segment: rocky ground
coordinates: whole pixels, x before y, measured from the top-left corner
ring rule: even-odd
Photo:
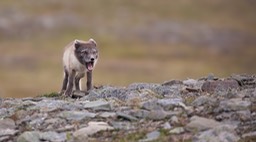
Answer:
[[[82,92],[74,92],[74,98],[66,98],[60,97],[53,93],[38,97],[17,99],[11,98],[0,98],[0,141],[7,142],[17,141],[18,142],[38,142],[42,141],[51,142],[71,142],[75,141],[79,142],[90,141],[120,141],[124,142],[137,141],[141,142],[154,141],[161,141],[188,142],[192,141],[203,142],[251,142],[256,141],[256,76],[250,75],[233,75],[227,78],[219,78],[209,75],[208,77],[204,77],[197,80],[193,79],[188,79],[183,81],[177,80],[168,81],[161,84],[135,83],[125,87],[102,86],[98,87],[91,91],[86,95]],[[84,96],[78,97],[82,94]]]

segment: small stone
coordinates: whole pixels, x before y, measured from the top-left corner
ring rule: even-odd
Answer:
[[[146,118],[148,116],[149,112],[148,110],[140,109],[139,110],[135,110],[131,111],[130,112],[131,115],[137,118]]]
[[[165,122],[163,125],[163,129],[164,129],[168,130],[172,128],[172,127],[169,122]]]
[[[89,94],[89,92],[85,91],[77,91],[77,90],[73,92],[72,97],[73,98],[80,98],[84,97],[84,96]]]
[[[109,123],[115,128],[113,129],[122,130],[129,130],[136,129],[136,127],[135,126],[130,123],[132,122],[126,122],[128,121],[123,122],[119,121],[121,122],[113,121]]]
[[[5,108],[0,108],[0,119],[6,118],[4,117],[8,114],[8,110]]]
[[[39,136],[41,142],[42,141],[50,141],[54,142],[52,141],[57,142],[62,142],[66,140],[66,133],[59,133],[52,131],[48,131],[50,132],[46,132],[40,133],[40,138]]]
[[[128,87],[128,89],[134,90],[133,89],[135,90],[148,89],[150,89],[151,90],[156,87],[160,85],[160,84],[146,83],[132,83],[134,84],[130,84]]]
[[[198,107],[198,106],[207,105],[213,106],[217,101],[215,98],[211,98],[206,96],[199,96],[199,97],[195,99],[192,103],[192,105]]]
[[[217,80],[218,78],[213,75],[215,74],[211,73],[209,75],[208,73],[207,80]]]
[[[190,122],[186,125],[186,129],[188,129],[190,131],[202,131],[213,128],[222,124],[212,119],[202,118],[204,117],[193,116],[190,120]]]
[[[96,110],[112,110],[112,107],[110,103],[106,101],[100,100],[96,100],[98,101],[87,102],[84,106],[84,108],[88,109],[88,108]]]
[[[183,84],[183,82],[179,80],[170,80],[172,81],[167,81],[162,84],[162,85],[167,86],[178,85],[179,83],[179,85]]]
[[[172,116],[171,119],[171,124],[179,124],[179,120],[177,116]]]
[[[178,91],[180,89],[180,85],[166,86],[163,85],[159,86],[154,87],[156,88],[152,88],[153,90],[151,91],[153,91],[161,96],[168,97],[172,97],[177,96],[181,93]]]
[[[123,112],[118,112],[116,113],[117,117],[123,118],[130,121],[137,121],[138,119],[128,114],[122,113]]]
[[[252,118],[251,111],[249,110],[245,110],[243,111],[237,111],[235,112],[235,116],[237,116],[237,118],[235,119],[240,120],[245,122],[246,121],[250,121]]]
[[[155,120],[160,120],[165,119],[168,115],[168,113],[163,110],[154,110],[150,111],[147,117],[148,119]]]
[[[170,134],[180,134],[186,131],[184,129],[183,127],[177,127],[169,131]]]
[[[159,110],[163,108],[157,103],[157,100],[150,100],[152,101],[142,102],[142,105],[141,105],[143,109],[150,110]]]
[[[161,99],[157,100],[157,104],[158,104],[164,108],[165,110],[169,110],[175,108],[173,107],[179,106],[180,103],[182,103],[182,99],[180,98],[173,98],[171,99]]]
[[[112,112],[104,112],[99,115],[101,117],[107,118],[111,117],[115,117],[116,115],[116,113]]]
[[[160,134],[160,132],[158,131],[155,131],[151,132],[147,134],[146,133],[146,138],[141,140],[138,141],[140,142],[146,142],[153,141],[159,138]]]
[[[75,129],[75,125],[67,125],[58,129],[56,129],[56,132],[61,132],[70,131]]]
[[[87,112],[77,111],[62,111],[64,112],[60,112],[58,116],[62,118],[64,118],[68,120],[81,120],[87,118],[93,118],[97,115],[94,113]]]
[[[184,80],[183,83],[184,85],[191,86],[191,87],[197,85],[195,84],[199,81],[192,79],[187,79],[189,80]]]

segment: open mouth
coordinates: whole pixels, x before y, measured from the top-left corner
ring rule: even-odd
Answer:
[[[92,71],[93,70],[94,62],[86,62],[86,67],[88,71]]]

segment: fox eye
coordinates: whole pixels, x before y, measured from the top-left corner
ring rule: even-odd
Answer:
[[[88,54],[88,52],[87,51],[83,51],[80,53],[84,54]]]

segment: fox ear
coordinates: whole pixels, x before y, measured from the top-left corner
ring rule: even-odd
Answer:
[[[80,47],[80,43],[77,39],[74,41],[74,45],[75,49],[78,49]]]
[[[96,47],[97,45],[97,44],[95,40],[91,38],[90,37],[89,42],[95,45]]]

